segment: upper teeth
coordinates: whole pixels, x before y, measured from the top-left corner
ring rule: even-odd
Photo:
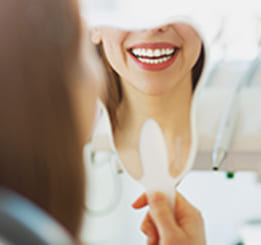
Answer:
[[[159,57],[164,55],[168,55],[172,54],[175,50],[175,48],[170,48],[154,49],[137,48],[133,49],[132,48],[132,53],[137,56],[155,57]]]
[[[169,60],[170,59],[171,59],[170,55],[169,57],[160,58],[156,59],[152,59],[140,58],[140,57],[138,58],[141,62],[149,64],[157,64],[165,62]]]

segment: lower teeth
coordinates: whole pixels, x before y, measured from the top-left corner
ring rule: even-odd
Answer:
[[[143,63],[150,64],[159,64],[167,61],[173,57],[171,56],[167,56],[169,57],[165,57],[160,59],[151,59],[141,58],[137,57],[137,59]]]

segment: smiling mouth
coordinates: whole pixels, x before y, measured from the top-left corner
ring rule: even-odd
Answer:
[[[147,49],[143,48],[143,49],[138,48],[136,49],[132,49],[130,50],[131,54],[137,58],[140,61],[147,64],[157,64],[165,62],[172,58],[174,56],[176,49],[174,48],[170,48],[154,49]]]
[[[171,65],[174,61],[176,58],[179,48],[175,47],[172,45],[152,44],[149,44],[145,45],[140,45],[137,47],[133,47],[128,50],[128,51],[135,62],[142,68],[148,70],[160,70],[165,69]],[[166,46],[164,47],[159,47],[161,46]]]

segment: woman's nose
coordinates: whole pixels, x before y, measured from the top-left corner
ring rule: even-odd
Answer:
[[[170,25],[166,25],[162,26],[159,26],[161,27],[154,28],[149,31],[153,32],[166,32],[168,30],[169,26]]]

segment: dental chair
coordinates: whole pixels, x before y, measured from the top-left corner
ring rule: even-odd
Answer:
[[[72,239],[66,230],[47,214],[28,200],[13,192],[4,188],[0,188],[0,245],[75,245]]]

